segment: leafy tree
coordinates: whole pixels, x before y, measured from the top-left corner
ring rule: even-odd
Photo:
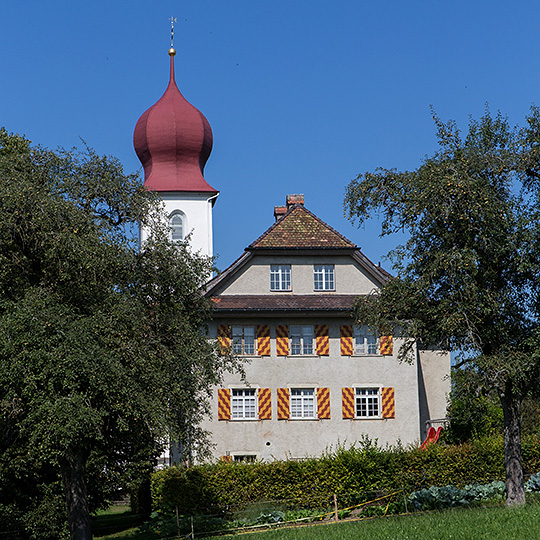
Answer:
[[[71,539],[91,539],[89,513],[137,468],[149,467],[156,454],[156,442],[169,436],[179,441],[188,457],[193,451],[204,452],[204,434],[197,424],[207,409],[211,386],[217,383],[223,370],[232,366],[231,358],[221,355],[201,331],[211,312],[199,289],[211,271],[211,260],[192,254],[186,243],[171,243],[163,222],[157,198],[143,189],[137,175],[125,175],[116,159],[96,155],[91,149],[84,153],[49,150],[31,146],[28,140],[0,131],[0,320],[0,408],[3,424],[0,437],[0,483],[30,481],[19,488],[22,497],[36,502],[48,488],[53,502],[59,493],[50,486],[62,479]],[[30,529],[24,510],[12,506],[8,509],[19,517],[28,537],[60,537],[58,530]],[[133,236],[138,223],[150,229],[151,237],[139,251]],[[0,487],[0,498],[7,494]]]
[[[361,223],[378,211],[382,219],[382,235],[406,231],[408,240],[390,253],[398,273],[380,292],[358,302],[357,316],[373,326],[399,326],[408,338],[399,353],[405,359],[415,341],[422,346],[436,345],[458,352],[458,365],[469,365],[486,387],[497,391],[502,406],[504,421],[504,446],[508,505],[524,502],[523,474],[520,441],[520,413],[524,398],[537,388],[540,365],[539,347],[540,267],[539,247],[540,235],[539,191],[540,165],[540,112],[533,106],[525,129],[512,128],[500,113],[492,117],[488,109],[480,120],[471,119],[464,137],[453,122],[444,123],[434,115],[440,148],[414,171],[378,170],[360,175],[348,185],[344,204],[350,218]]]
[[[503,410],[496,389],[488,386],[473,365],[468,364],[452,369],[452,387],[450,393],[447,415],[449,420],[448,426],[444,433],[444,440],[456,444],[501,433],[503,429]],[[536,392],[532,392],[524,398],[521,407],[521,436],[538,436],[540,432],[540,403]]]
[[[449,421],[447,428],[444,433],[444,440],[451,443],[457,444],[477,438],[488,437],[503,430],[503,414],[498,395],[494,389],[486,387],[483,379],[474,366],[466,365],[458,368],[453,368],[451,374],[452,382],[447,413]]]

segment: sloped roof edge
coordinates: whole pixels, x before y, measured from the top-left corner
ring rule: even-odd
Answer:
[[[283,295],[268,295],[218,295],[211,298],[215,311],[228,313],[233,312],[301,312],[351,312],[358,294],[333,294]]]
[[[211,296],[212,291],[216,289],[222,282],[226,280],[233,275],[239,270],[251,259],[253,255],[249,252],[245,251],[241,256],[236,259],[233,263],[222,272],[218,275],[209,280],[204,287],[204,296]]]
[[[352,256],[368,273],[377,278],[383,283],[387,281],[392,278],[392,275],[381,267],[373,263],[369,258],[364,255],[360,249],[358,249],[353,252]]]

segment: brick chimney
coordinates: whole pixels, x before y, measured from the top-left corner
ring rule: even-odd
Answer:
[[[286,206],[274,206],[274,216],[276,222],[280,220],[292,206],[298,204],[304,206],[304,194],[290,194],[286,196]]]
[[[295,205],[296,204],[304,205],[304,195],[302,194],[291,194],[287,195],[286,200],[287,210],[289,210],[291,206]]]
[[[275,206],[274,209],[274,214],[275,220],[276,222],[280,220],[285,214],[287,211],[287,207],[285,206]]]

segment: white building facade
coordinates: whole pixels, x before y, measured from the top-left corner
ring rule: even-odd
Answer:
[[[209,335],[245,359],[245,381],[238,375],[229,374],[221,387],[214,390],[214,418],[205,420],[204,427],[211,432],[215,458],[236,461],[295,459],[318,455],[340,445],[349,446],[365,436],[382,444],[419,443],[425,436],[427,422],[445,417],[450,381],[450,356],[447,352],[414,350],[412,362],[400,362],[396,357],[401,341],[391,336],[373,336],[367,327],[355,323],[351,316],[355,297],[371,294],[391,276],[366,258],[357,247],[306,209],[301,195],[287,197],[287,206],[275,208],[276,222],[229,268],[209,283],[207,294],[214,302],[215,314]]]

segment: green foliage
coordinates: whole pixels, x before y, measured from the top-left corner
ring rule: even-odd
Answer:
[[[209,389],[219,381],[222,370],[231,364],[201,332],[210,314],[209,304],[199,292],[211,269],[211,261],[190,252],[187,243],[170,243],[157,198],[144,189],[137,175],[125,175],[117,159],[97,156],[90,148],[84,153],[49,150],[31,146],[28,140],[1,130],[0,140],[0,292],[0,504],[9,513],[14,503],[29,523],[30,515],[44,516],[42,487],[57,484],[62,473],[66,489],[76,486],[72,510],[89,525],[88,512],[102,507],[113,494],[150,468],[158,450],[156,442],[169,435],[183,443],[188,458],[194,447],[204,453],[206,441],[197,421],[209,410]],[[148,227],[149,239],[139,251],[136,238],[138,223]],[[21,482],[13,499],[8,491],[18,478]],[[28,537],[45,537],[27,530]],[[52,516],[38,520],[55,522]]]
[[[261,513],[254,523],[258,524],[270,524],[279,523],[284,521],[285,513],[280,511],[275,511],[267,513]]]
[[[277,501],[284,506],[282,510],[318,509],[332,507],[333,493],[337,494],[342,508],[373,500],[379,496],[401,490],[408,493],[432,486],[454,485],[460,488],[473,484],[484,484],[505,478],[501,438],[491,437],[453,446],[438,444],[428,446],[425,450],[394,448],[383,449],[372,443],[348,449],[340,448],[333,453],[317,459],[252,464],[222,463],[185,468],[173,467],[155,472],[152,477],[153,508],[161,515],[174,515],[177,506],[181,514],[206,514],[235,515],[257,502],[269,509],[276,508]],[[527,471],[535,471],[540,455],[540,438],[530,437],[525,439],[524,466]]]
[[[525,485],[526,490],[529,492],[540,492],[540,473],[536,473],[536,474],[531,475]]]
[[[452,385],[447,415],[449,419],[449,424],[443,435],[444,441],[451,443],[458,443],[467,441],[473,438],[481,438],[502,433],[503,429],[503,411],[499,397],[493,389],[485,386],[485,382],[477,370],[472,366],[465,365],[459,368],[452,368]],[[534,392],[530,392],[523,400],[521,410],[521,429],[523,435],[536,435],[540,433],[540,402]]]
[[[139,515],[148,516],[151,514],[151,505],[150,471],[146,472],[148,473],[137,476],[133,482],[131,482],[129,493],[131,511],[135,514]]]
[[[284,512],[284,521],[289,522],[297,521],[310,522],[317,520],[320,520],[320,516],[325,512],[320,509],[315,509],[299,508],[301,509],[288,510]]]
[[[382,235],[406,230],[409,239],[391,254],[400,278],[389,282],[378,297],[367,298],[359,307],[359,314],[369,322],[387,324],[399,320],[410,335],[426,345],[442,344],[448,349],[462,351],[466,354],[490,356],[512,351],[512,355],[529,350],[526,342],[534,333],[537,311],[539,266],[534,236],[538,226],[537,187],[524,167],[536,149],[538,110],[533,108],[528,131],[513,130],[501,113],[493,117],[488,110],[479,121],[471,120],[467,134],[463,138],[453,122],[444,123],[434,115],[440,149],[415,171],[400,172],[384,169],[361,175],[348,186],[345,203],[350,218],[361,223],[377,211],[382,216]],[[511,373],[516,376],[535,365],[520,357],[524,365],[506,362],[498,381]],[[371,317],[368,312],[371,303],[379,307]]]
[[[509,503],[524,503],[523,472],[520,467],[520,408],[525,398],[536,392],[540,363],[538,341],[540,333],[540,110],[533,106],[525,129],[512,128],[500,113],[492,117],[488,109],[479,121],[472,119],[463,137],[454,122],[444,123],[434,115],[439,149],[415,170],[401,172],[382,168],[359,175],[347,188],[345,206],[350,218],[361,223],[376,213],[382,218],[382,236],[405,231],[407,240],[390,254],[398,274],[375,293],[358,300],[355,318],[375,329],[400,327],[405,338],[399,353],[400,359],[413,361],[415,347],[433,347],[459,352],[459,365],[468,364],[488,394],[494,391],[500,399],[503,413]],[[454,417],[463,421],[452,426],[455,439],[460,440],[473,434],[470,420],[466,418],[467,398],[462,396],[454,402]],[[488,401],[473,403],[488,415],[496,412]]]
[[[496,481],[485,485],[468,485],[461,489],[455,486],[450,485],[439,487],[434,486],[411,493],[407,500],[416,510],[438,510],[443,508],[461,506],[468,506],[474,503],[484,502],[490,500],[502,500],[506,489],[506,484],[501,481]]]
[[[447,428],[444,433],[444,440],[451,443],[459,443],[475,438],[480,438],[502,433],[503,425],[503,414],[499,399],[493,390],[485,389],[484,384],[477,371],[469,366],[452,369],[452,384],[447,414],[450,420]]]

